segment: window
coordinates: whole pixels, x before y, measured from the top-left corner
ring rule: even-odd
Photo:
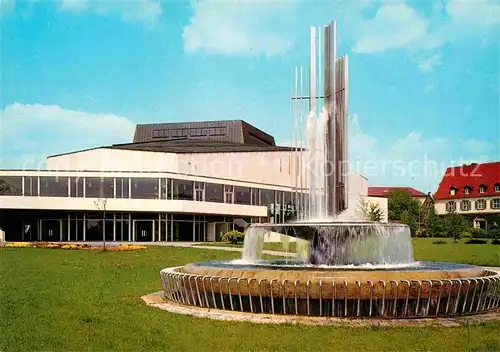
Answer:
[[[212,202],[216,202],[223,203],[224,201],[223,185],[219,184],[207,183],[205,185],[205,201]]]
[[[70,196],[73,197],[82,197],[84,196],[83,191],[83,187],[84,181],[83,177],[71,177],[70,180]]]
[[[472,188],[469,186],[465,186],[464,189],[464,194],[468,195],[469,194],[471,193]]]
[[[22,177],[20,176],[4,176],[0,178],[0,195],[21,196],[22,196]]]
[[[224,196],[225,202],[226,203],[233,203],[234,199],[234,190],[232,185],[225,185],[224,188],[225,198]]]
[[[446,204],[446,208],[447,212],[452,212],[456,210],[456,202],[454,201],[448,201]]]
[[[449,193],[449,194],[453,196],[456,195],[456,188],[452,187],[451,186]]]
[[[24,179],[24,195],[27,196],[37,196],[38,194],[38,177],[36,176],[25,176]]]
[[[463,200],[461,203],[461,210],[464,211],[469,211],[471,208],[471,202],[468,200]]]
[[[256,188],[252,188],[251,191],[251,204],[254,205],[260,205],[260,190]]]
[[[476,201],[476,209],[478,210],[482,210],[486,209],[486,201],[483,199],[481,199]]]
[[[173,197],[174,199],[183,200],[193,200],[193,181],[187,180],[173,179]]]
[[[85,177],[85,197],[90,198],[114,198],[114,182],[113,178],[88,177]]]
[[[484,185],[480,185],[479,188],[479,193],[485,193],[486,191],[486,186]]]
[[[131,178],[131,198],[136,199],[159,199],[159,178]]]
[[[198,201],[204,201],[205,197],[205,186],[204,182],[194,182],[195,194],[195,200]]]
[[[57,197],[68,197],[68,177],[63,177],[42,176],[40,179],[40,196]]]
[[[234,203],[237,204],[243,204],[250,205],[251,203],[251,199],[250,188],[246,187],[243,187],[237,186],[235,187],[234,188]]]
[[[171,197],[170,186],[171,185],[170,180],[170,179],[161,178],[163,179],[160,179],[160,198],[163,199],[170,199]]]
[[[129,193],[130,178],[117,178],[116,181],[116,198],[129,198],[130,194]]]
[[[500,184],[496,183],[498,184],[495,184],[494,188],[495,192],[500,192]]]
[[[268,206],[275,203],[275,194],[274,190],[265,189],[261,189],[261,205]]]
[[[500,198],[494,198],[493,200],[492,198],[491,204],[491,208],[494,209],[500,209]]]

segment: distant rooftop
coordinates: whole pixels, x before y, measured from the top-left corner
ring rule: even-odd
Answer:
[[[409,192],[412,197],[425,197],[428,195],[420,191],[410,187],[368,187],[368,196],[373,197],[387,197],[389,192],[395,190],[404,190]]]
[[[195,122],[144,124],[139,124],[136,126],[133,143],[140,143],[158,141],[186,139],[184,140],[206,140],[251,145],[275,146],[275,138],[243,120],[233,120],[231,121],[215,121]]]
[[[129,143],[116,144],[48,156],[53,157],[101,148],[155,152],[176,153],[217,153],[240,152],[262,152],[293,151],[293,147],[276,146],[274,137],[253,126],[242,120],[235,120],[231,121],[217,121],[149,124],[137,124],[133,142]]]

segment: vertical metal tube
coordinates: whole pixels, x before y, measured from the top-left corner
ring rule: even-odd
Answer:
[[[298,171],[299,173],[297,140],[298,126],[296,110],[297,100],[297,67],[295,67],[295,76],[293,76],[293,71],[292,74],[291,101],[291,111],[293,131],[292,142],[293,154],[292,152],[293,166],[294,164],[293,170],[292,181],[294,189],[294,201],[297,217],[300,207],[298,195]],[[295,84],[295,89],[293,88]]]
[[[299,102],[297,99],[299,98],[298,93],[298,68],[296,65],[295,70],[295,99],[294,103],[295,117],[294,116],[295,122],[295,147],[296,153],[295,153],[297,160],[296,159],[297,167],[296,183],[297,195],[297,201],[299,212],[302,212],[302,204],[300,196],[300,191],[298,190],[299,184],[299,180],[301,172],[301,166],[299,162],[299,154],[298,148],[299,144],[298,137],[298,128],[300,128],[298,122],[299,115],[298,110],[299,106]]]
[[[311,26],[310,31],[310,66],[309,75],[310,73],[309,81],[310,85],[309,90],[309,113],[316,114],[316,50],[315,46],[316,28]]]
[[[325,112],[327,116],[327,120],[331,117],[330,105],[331,95],[330,78],[330,53],[331,55],[330,44],[331,26],[324,26],[324,39],[323,43],[324,47],[324,71],[323,75],[324,106]],[[322,183],[324,184],[324,191],[325,199],[321,201],[324,203],[321,207],[323,214],[320,215],[327,216],[328,212],[327,204],[330,197],[328,186],[329,182],[328,181],[329,167],[328,162],[330,155],[329,146],[330,134],[330,130],[328,126],[329,122],[327,121],[324,139],[326,157],[324,168],[324,179]]]
[[[304,140],[303,137],[304,122],[303,113],[303,103],[300,105],[300,124],[299,122],[300,129],[299,131],[300,135],[299,140],[300,138],[300,160],[299,160],[301,172],[300,173],[300,178],[299,183],[300,191],[301,207],[303,210],[304,202],[304,193],[303,189],[304,185],[303,184],[304,170],[303,145]],[[300,98],[304,97],[303,86],[303,68],[301,65],[300,70]],[[303,99],[299,101],[303,102]]]
[[[349,191],[348,189],[349,185],[349,181],[348,177],[349,173],[348,162],[349,158],[348,149],[348,126],[349,124],[348,107],[348,57],[347,55],[344,56],[343,75],[343,85],[344,89],[343,96],[344,96],[343,103],[343,136],[344,140],[343,147],[343,155],[342,159],[343,163],[343,173],[344,195],[344,199],[345,201],[343,210],[348,208]]]
[[[337,38],[336,22],[332,21],[330,24],[330,46],[331,54],[329,55],[330,75],[328,78],[330,82],[330,118],[328,127],[330,131],[329,136],[330,147],[328,152],[331,154],[327,163],[331,163],[330,168],[330,173],[328,176],[329,183],[328,188],[328,193],[329,201],[327,202],[328,206],[328,216],[335,216],[337,213],[337,186],[336,179],[337,175],[338,157],[336,150],[337,142],[337,118],[338,112],[336,98],[336,78],[337,44],[336,36]]]

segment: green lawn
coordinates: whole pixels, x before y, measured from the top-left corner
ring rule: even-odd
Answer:
[[[191,351],[413,351],[500,351],[500,322],[459,328],[345,328],[283,325],[279,326],[215,321],[173,314],[147,306],[140,300],[140,296],[160,289],[159,272],[161,268],[203,260],[237,258],[240,253],[184,248],[151,247],[145,250],[134,252],[101,252],[16,248],[0,248],[0,351],[67,350]]]
[[[466,244],[464,239],[455,244],[452,239],[434,238],[413,238],[414,256],[416,260],[429,261],[450,261],[462,263],[467,263],[486,266],[496,266],[500,267],[500,245],[484,244]],[[264,249],[268,250],[283,251],[280,243],[265,243]],[[233,247],[240,247],[243,245],[234,245],[226,243],[208,243],[202,245]],[[289,252],[295,252],[295,243],[290,243]],[[446,240],[447,244],[433,244],[437,240]]]

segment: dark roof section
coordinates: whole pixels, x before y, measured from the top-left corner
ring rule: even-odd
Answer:
[[[230,121],[216,121],[194,122],[172,123],[144,124],[139,124],[136,126],[133,143],[149,142],[161,140],[175,140],[179,139],[196,140],[206,140],[224,142],[253,145],[276,146],[274,137],[251,125],[241,120],[234,120]]]
[[[105,148],[119,149],[124,150],[132,150],[154,152],[176,153],[180,154],[185,153],[217,153],[240,152],[268,152],[291,151],[295,148],[290,147],[249,144],[235,143],[230,142],[209,140],[189,139],[178,139],[174,140],[160,140],[147,142],[120,144],[116,144]]]
[[[424,193],[411,187],[368,187],[368,196],[373,197],[387,197],[390,191],[395,190],[404,190],[408,192],[413,197],[425,197],[428,195]]]

